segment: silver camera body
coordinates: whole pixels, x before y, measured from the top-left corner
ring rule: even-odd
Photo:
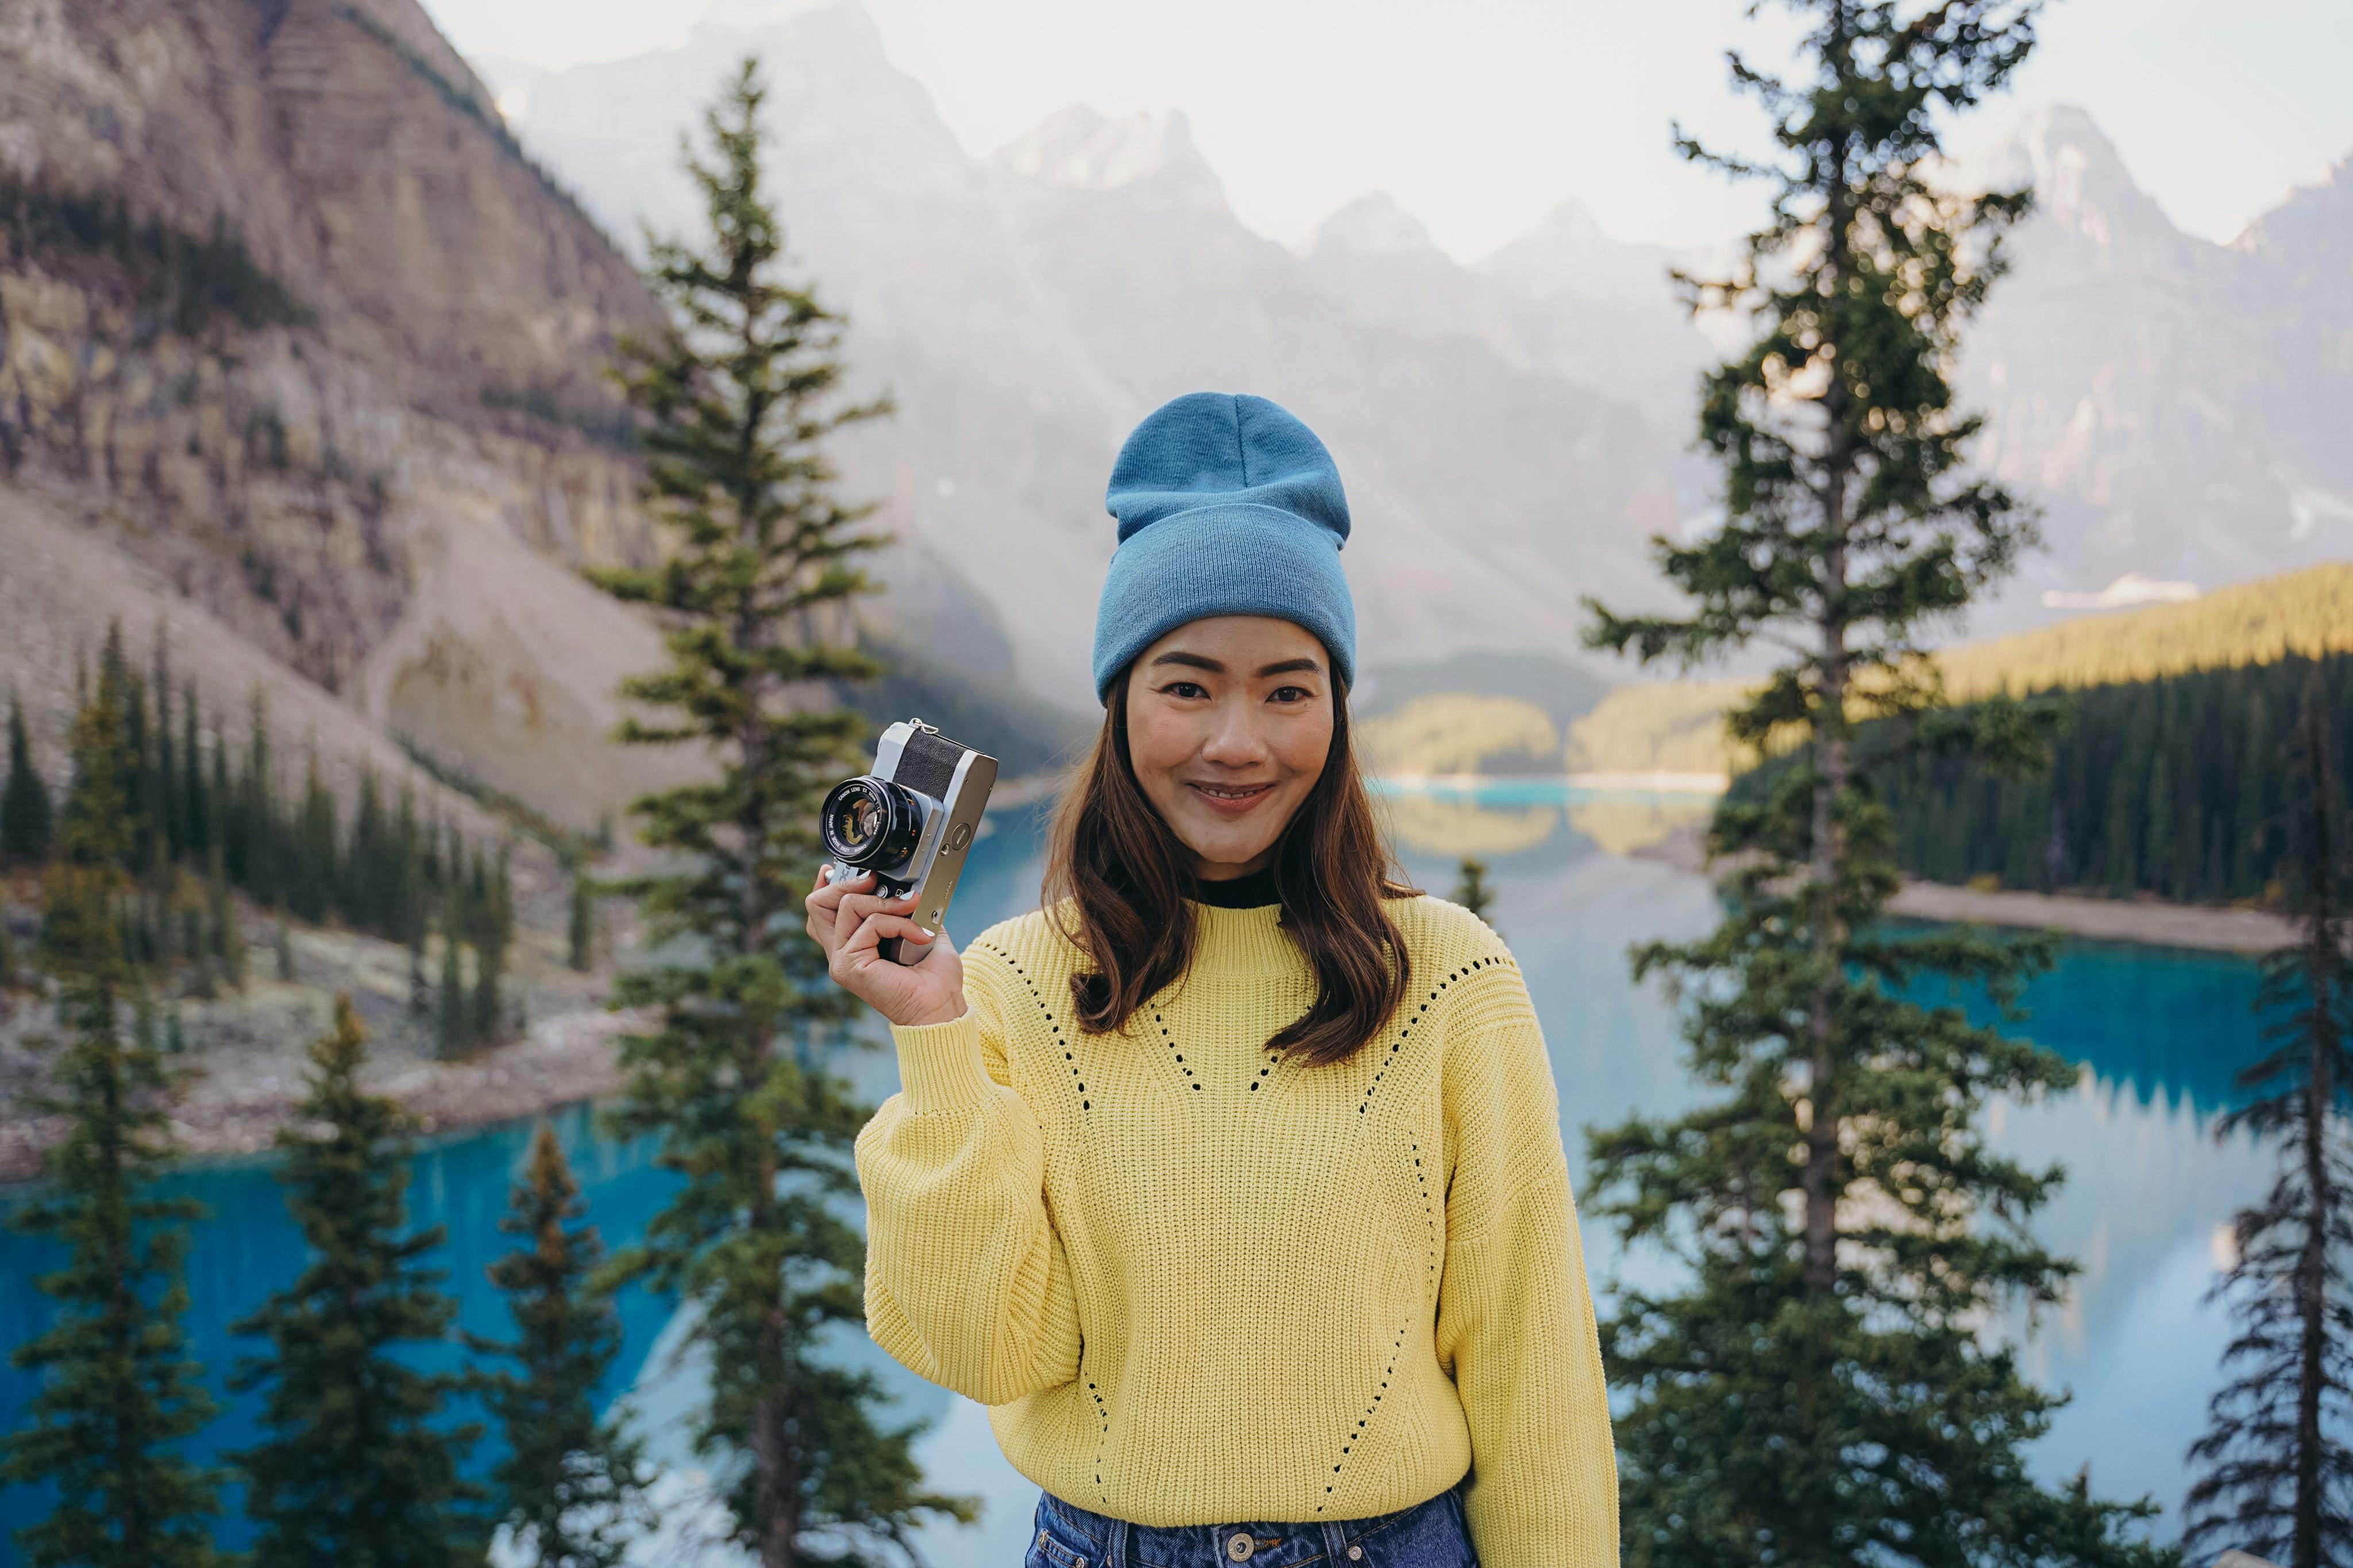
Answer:
[[[910,917],[929,932],[938,934],[999,770],[997,760],[951,740],[918,718],[892,724],[881,733],[871,773],[834,786],[820,809],[820,835],[841,877],[872,872],[879,895],[916,899]],[[901,938],[884,938],[880,946],[883,958],[905,963]],[[923,944],[911,961],[917,962],[932,949]]]

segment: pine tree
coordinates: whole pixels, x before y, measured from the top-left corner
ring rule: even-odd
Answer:
[[[235,989],[242,991],[246,982],[246,951],[237,922],[234,900],[229,889],[223,848],[216,840],[207,850],[206,951],[223,978]]]
[[[0,786],[0,865],[38,865],[47,858],[52,830],[52,800],[33,760],[20,699],[12,694],[8,734],[8,773],[5,786]]]
[[[286,895],[286,863],[285,837],[278,803],[272,747],[266,701],[257,689],[249,706],[249,731],[245,763],[237,782],[230,858],[232,879],[263,904],[277,905]]]
[[[514,1185],[501,1230],[524,1242],[490,1265],[489,1279],[507,1296],[518,1335],[511,1344],[467,1336],[475,1352],[512,1358],[522,1370],[484,1375],[485,1402],[504,1430],[511,1454],[493,1474],[502,1498],[502,1521],[518,1548],[542,1568],[618,1568],[628,1541],[646,1521],[640,1498],[646,1480],[638,1445],[599,1419],[593,1401],[621,1345],[620,1324],[609,1297],[596,1292],[590,1281],[604,1255],[594,1226],[566,1227],[586,1211],[554,1131],[543,1124],[535,1132],[523,1181]]]
[[[184,687],[181,708],[182,737],[179,750],[182,771],[180,792],[181,826],[181,853],[185,856],[205,856],[214,842],[210,827],[211,808],[204,773],[199,702],[195,686],[192,680]]]
[[[478,945],[476,949],[476,980],[472,994],[466,1005],[469,1016],[466,1030],[469,1039],[475,1044],[494,1046],[501,1042],[505,1034],[505,1019],[501,1005],[502,953],[496,945]]]
[[[153,869],[154,863],[155,796],[152,728],[149,719],[145,680],[131,669],[121,637],[119,621],[111,625],[101,668],[119,668],[121,693],[127,806],[132,826],[131,843],[124,864],[134,871]]]
[[[232,843],[237,812],[237,804],[231,781],[228,743],[225,725],[215,729],[211,752],[211,768],[204,796],[206,841],[208,849],[218,848],[232,874],[236,866]]]
[[[475,892],[470,896],[470,905],[474,914],[477,974],[469,1034],[475,1044],[496,1044],[508,1032],[501,989],[506,952],[512,935],[511,847],[502,847],[493,879],[478,858],[475,863]]]
[[[853,644],[846,606],[870,585],[856,559],[881,541],[859,526],[871,509],[838,500],[824,439],[886,406],[840,397],[839,321],[808,289],[780,278],[784,240],[763,186],[757,62],[747,60],[705,120],[712,152],[686,158],[710,222],[703,242],[653,241],[647,280],[670,309],[675,331],[659,344],[633,345],[622,382],[640,415],[649,500],[675,545],[659,567],[596,574],[608,592],[654,607],[668,624],[669,667],[625,683],[625,694],[670,717],[626,723],[622,737],[643,744],[698,741],[720,762],[717,778],[638,800],[643,838],[679,866],[623,886],[641,899],[657,959],[616,985],[616,1005],[658,1011],[659,1031],[624,1041],[631,1087],[613,1125],[622,1135],[661,1134],[663,1163],[686,1177],[679,1194],[616,1265],[690,1300],[713,1369],[710,1402],[696,1422],[700,1450],[742,1458],[729,1500],[738,1541],[766,1568],[815,1560],[867,1563],[926,1514],[971,1518],[970,1503],[923,1491],[906,1431],[875,1426],[876,1382],[817,1354],[830,1325],[858,1323],[862,1245],[834,1207],[856,1194],[850,1146],[866,1113],[840,1082],[786,1044],[845,1017],[849,1007],[794,913],[814,873],[816,809],[829,784],[860,763],[856,715],[793,699],[815,683],[868,679],[876,668]]]
[[[2281,1173],[2263,1202],[2235,1216],[2236,1260],[2208,1295],[2230,1303],[2240,1330],[2222,1357],[2231,1379],[2211,1400],[2209,1427],[2188,1452],[2200,1475],[2186,1501],[2184,1547],[2197,1552],[2230,1546],[2293,1568],[2320,1568],[2353,1560],[2353,1515],[2344,1504],[2353,1473],[2353,1136],[2344,1100],[2353,1082],[2353,905],[2346,878],[2345,817],[2325,692],[2316,668],[2307,679],[2295,725],[2298,941],[2266,956],[2260,1005],[2283,1016],[2264,1032],[2276,1047],[2237,1073],[2239,1087],[2260,1095],[2217,1121],[2218,1138],[2250,1133],[2277,1148]]]
[[[567,963],[575,972],[586,973],[594,967],[595,931],[595,912],[591,891],[591,881],[584,868],[575,868],[571,882],[567,927]]]
[[[1852,752],[1859,714],[1917,717],[1917,738],[2029,766],[2040,729],[2015,700],[1981,703],[1972,734],[1936,719],[1936,673],[1915,637],[1922,623],[1957,611],[2032,538],[2009,496],[1965,473],[1964,449],[1978,423],[1954,411],[1944,371],[2000,262],[1999,231],[2026,205],[2019,194],[1961,196],[1934,181],[1939,121],[1999,89],[2031,47],[2031,3],[1978,0],[1907,6],[1855,0],[1789,0],[1808,26],[1800,54],[1811,78],[1789,82],[1734,58],[1734,80],[1765,102],[1783,156],[1750,166],[1682,142],[1686,156],[1774,184],[1773,216],[1727,279],[1688,282],[1696,300],[1753,310],[1754,346],[1704,379],[1700,438],[1725,471],[1725,521],[1701,540],[1655,544],[1663,571],[1694,605],[1689,618],[1620,617],[1595,605],[1594,645],[1690,664],[1767,638],[1794,654],[1726,724],[1736,743],[1801,742],[1763,802],[1726,802],[1711,830],[1712,849],[1743,854],[1719,928],[1698,942],[1639,948],[1635,973],[1666,975],[1685,1001],[1690,1068],[1715,1097],[1676,1120],[1637,1119],[1588,1134],[1596,1211],[1682,1259],[1686,1284],[1623,1293],[1603,1343],[1624,1413],[1617,1424],[1627,1561],[1638,1568],[1767,1563],[1821,1565],[2123,1563],[2158,1556],[2126,1541],[2128,1522],[2149,1510],[2039,1487],[2022,1457],[2059,1402],[2022,1380],[2012,1351],[1980,1336],[1991,1310],[2056,1300],[2072,1268],[2034,1244],[2024,1223],[2060,1178],[1998,1157],[1978,1130],[1984,1100],[2063,1088],[2074,1075],[2056,1055],[1905,998],[1933,978],[1982,987],[2006,1013],[2048,942],[1995,943],[1968,930],[1907,935],[1880,918],[1897,884],[1892,817]]]
[[[1488,868],[1484,861],[1465,856],[1460,862],[1458,882],[1451,900],[1484,921],[1487,909],[1493,904],[1493,893],[1486,879]]]
[[[420,924],[413,928],[408,943],[408,1009],[412,1016],[421,1019],[431,1016],[433,1009],[433,990],[427,978],[424,966],[426,940],[426,929]]]
[[[448,903],[445,901],[440,981],[437,993],[436,1047],[438,1059],[453,1060],[463,1055],[472,1045],[470,1024],[471,1015],[466,998],[459,949],[458,921],[451,915]]]
[[[36,1282],[58,1308],[52,1327],[16,1348],[13,1364],[45,1374],[18,1429],[0,1441],[0,1485],[54,1484],[59,1495],[49,1516],[16,1535],[29,1568],[203,1568],[217,1561],[210,1544],[216,1482],[175,1450],[214,1414],[183,1331],[186,1224],[202,1211],[194,1202],[149,1196],[141,1190],[166,1158],[168,1077],[151,1042],[125,1045],[119,1033],[118,1002],[135,978],[120,943],[116,910],[130,838],[121,670],[111,666],[75,721],[76,782],[61,823],[44,916],[43,961],[62,984],[62,1013],[76,1033],[56,1076],[62,1091],[33,1107],[69,1117],[69,1132],[46,1159],[53,1194],[16,1211],[16,1225],[69,1247],[67,1266]]]
[[[263,1442],[232,1457],[247,1483],[247,1514],[259,1527],[251,1568],[480,1568],[487,1527],[476,1508],[482,1489],[459,1479],[459,1459],[480,1435],[480,1426],[438,1426],[447,1400],[464,1384],[459,1374],[419,1373],[396,1352],[447,1339],[457,1306],[422,1259],[444,1242],[440,1226],[406,1236],[410,1121],[394,1101],[359,1090],[366,1036],[346,995],[338,999],[332,1030],[311,1045],[309,1093],[278,1142],[284,1155],[278,1174],[311,1255],[300,1278],[230,1330],[270,1340],[268,1355],[242,1358],[230,1382],[237,1392],[263,1391]]]
[[[185,838],[178,762],[172,714],[172,695],[167,625],[159,621],[154,639],[151,684],[154,702],[153,762],[151,805],[160,859],[167,863],[182,851]]]
[[[293,831],[293,868],[287,902],[296,915],[314,924],[322,921],[334,903],[339,884],[337,814],[333,795],[324,783],[315,749],[309,759],[301,811]]]

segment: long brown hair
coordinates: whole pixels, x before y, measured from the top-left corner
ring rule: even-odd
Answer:
[[[1079,1022],[1089,1034],[1117,1030],[1144,1002],[1186,974],[1194,955],[1197,930],[1182,901],[1198,886],[1182,845],[1151,805],[1134,773],[1125,719],[1129,672],[1121,673],[1108,693],[1104,722],[1088,758],[1056,808],[1043,891],[1046,906],[1094,966],[1071,982]],[[1377,821],[1351,749],[1345,689],[1335,686],[1333,738],[1322,772],[1277,842],[1272,866],[1283,928],[1303,949],[1317,979],[1313,1006],[1268,1042],[1313,1066],[1346,1059],[1372,1039],[1407,992],[1410,969],[1401,937],[1385,900],[1413,895]]]

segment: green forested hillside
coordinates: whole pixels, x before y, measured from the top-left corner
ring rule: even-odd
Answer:
[[[2353,777],[2353,654],[2336,653],[2317,660],[2300,657],[2085,689],[2064,696],[2072,721],[2054,743],[2050,776],[2029,784],[1998,781],[1968,766],[1920,754],[1886,763],[1891,734],[1876,724],[1863,728],[1862,745],[1882,757],[1877,777],[1897,816],[1902,865],[1912,874],[1945,883],[1990,877],[2008,889],[2154,896],[2186,902],[2276,901],[2281,893],[2289,839],[2290,733],[2305,682],[2316,669],[2331,708],[2340,783]],[[1734,786],[1735,797],[1757,797],[1775,767],[1745,774]]]
[[[2160,605],[2126,613],[2087,616],[2030,632],[1939,651],[1948,695],[1962,702],[2000,691],[2073,689],[2156,679],[2189,671],[2270,664],[2295,654],[2313,658],[2353,651],[2353,563],[2335,563],[2221,589],[2187,604]],[[1741,700],[1747,687],[1736,681],[1643,683],[1619,688],[1569,729],[1569,770],[1737,771],[1754,759],[1731,758],[1714,716]]]

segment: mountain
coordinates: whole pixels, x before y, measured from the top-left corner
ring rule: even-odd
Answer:
[[[1695,384],[1735,324],[1692,321],[1668,273],[1721,266],[1722,250],[1684,254],[1613,240],[1574,202],[1472,268],[1457,264],[1392,200],[1376,193],[1336,212],[1295,255],[1240,224],[1180,112],[1110,119],[1082,105],[1060,111],[987,160],[968,158],[855,4],[737,3],[706,16],[684,47],[532,79],[517,134],[617,233],[692,218],[671,148],[717,80],[747,50],[768,62],[782,205],[800,259],[854,318],[850,352],[861,373],[898,391],[901,418],[847,456],[855,484],[881,497],[907,545],[890,567],[903,625],[990,623],[1020,684],[1080,710],[1092,592],[1109,548],[1099,492],[1119,435],[1165,396],[1206,386],[1255,390],[1293,406],[1333,445],[1360,522],[1345,559],[1361,602],[1366,665],[1432,668],[1466,654],[1577,653],[1580,595],[1658,603],[1644,542],[1708,511],[1715,477],[1688,446]],[[2043,511],[2047,548],[1967,628],[1986,633],[2049,620],[2042,595],[2094,592],[2128,573],[2211,586],[2341,552],[2353,537],[2353,449],[2339,438],[2353,385],[2343,346],[2353,322],[2331,282],[2353,254],[2345,175],[2300,195],[2229,249],[2177,231],[2081,110],[2030,112],[1966,177],[2037,184],[2041,205],[2010,240],[2015,267],[1970,334],[1959,370],[1965,400],[1989,415],[1980,461]]]
[[[617,679],[660,658],[654,630],[577,581],[578,563],[651,558],[622,413],[598,374],[620,331],[657,329],[661,319],[628,261],[509,135],[486,89],[411,0],[22,1],[0,20],[0,199],[11,216],[0,279],[0,506],[14,542],[53,562],[82,561],[0,629],[0,669],[30,690],[46,740],[62,731],[66,648],[95,649],[113,615],[143,638],[157,616],[244,644],[204,696],[214,710],[240,712],[256,688],[284,712],[338,708],[356,722],[315,723],[321,745],[386,758],[401,737],[581,826],[677,766],[610,746]],[[96,572],[122,591],[73,593]],[[100,573],[90,548],[119,557],[123,573]]]
[[[1092,707],[1084,668],[1096,593],[1113,540],[1102,493],[1120,438],[1166,397],[1204,387],[1260,392],[1302,413],[1335,449],[1358,524],[1345,558],[1358,595],[1367,666],[1423,663],[1477,649],[1529,652],[1574,647],[1579,593],[1651,594],[1641,542],[1677,516],[1669,463],[1638,409],[1472,336],[1440,337],[1359,314],[1317,282],[1314,266],[1243,226],[1178,114],[1112,121],[1083,108],[1065,110],[987,160],[965,154],[919,85],[891,65],[871,22],[854,4],[707,16],[681,48],[546,75],[531,83],[515,133],[617,233],[684,227],[694,216],[674,159],[676,138],[744,52],[757,51],[768,69],[779,200],[795,255],[852,321],[847,346],[860,380],[893,389],[901,413],[842,451],[851,491],[878,497],[904,545],[886,564],[896,621],[920,642],[932,626],[975,621],[976,599],[1010,656],[956,656],[1081,711]]]
[[[1684,317],[1665,276],[1678,256],[1611,239],[1573,204],[1473,268],[1458,266],[1385,196],[1352,204],[1293,253],[1242,226],[1181,116],[1063,111],[988,158],[967,154],[854,4],[727,0],[676,49],[560,72],[457,57],[412,0],[18,0],[0,29],[0,512],[16,558],[66,562],[97,590],[19,595],[0,635],[0,673],[33,691],[45,751],[63,729],[62,649],[95,647],[109,617],[173,616],[239,644],[206,700],[236,710],[257,684],[365,752],[408,742],[564,819],[585,824],[684,763],[609,744],[618,678],[661,657],[654,628],[581,585],[578,564],[652,557],[627,422],[601,373],[618,336],[660,324],[617,235],[696,226],[677,141],[746,51],[765,58],[777,185],[794,257],[847,313],[854,391],[892,390],[901,412],[840,443],[844,487],[897,535],[868,631],[906,670],[891,699],[977,713],[1000,698],[1042,737],[1092,709],[1083,668],[1096,589],[1113,541],[1101,491],[1121,436],[1161,400],[1202,386],[1260,391],[1302,412],[1334,447],[1360,525],[1345,558],[1361,605],[1367,675],[1428,695],[1434,679],[1529,683],[1535,660],[1561,659],[1557,709],[1583,689],[1579,596],[1661,604],[1645,542],[1706,512],[1711,476],[1687,450],[1690,387],[1717,340]],[[2049,546],[1971,630],[2043,623],[2045,593],[2091,593],[2130,573],[2211,586],[2342,552],[2353,535],[2353,310],[2337,283],[2353,259],[2353,175],[2343,166],[2222,247],[2175,231],[2080,110],[2030,114],[1976,175],[2035,179],[2042,196],[1960,364],[1966,400],[1989,415],[1980,458],[2044,510]]]
[[[1423,226],[1386,195],[1374,194],[1338,210],[1312,236],[1304,256],[1312,279],[1361,321],[1422,337],[1474,337],[1519,373],[1550,376],[1599,392],[1639,414],[1672,482],[1679,514],[1703,510],[1710,493],[1709,469],[1685,448],[1699,374],[1714,356],[1709,342],[1672,291],[1669,274],[1686,258],[1663,247],[1619,242],[1604,233],[1579,202],[1563,203],[1531,232],[1467,268],[1438,248]]]
[[[2000,478],[2044,507],[2049,552],[2029,559],[2015,599],[2049,588],[2095,588],[2129,571],[2212,585],[2344,553],[2353,546],[2353,448],[2342,440],[2353,363],[2330,357],[2313,329],[2317,320],[2346,321],[2338,282],[2353,255],[2343,228],[2301,220],[2300,201],[2257,226],[2242,245],[2228,248],[2180,233],[2130,178],[2114,147],[2081,110],[2060,108],[2024,116],[2011,138],[1975,173],[1991,184],[2034,184],[2037,210],[2014,236],[2012,274],[1997,285],[1964,355],[1963,393],[1990,416],[1978,458]]]

